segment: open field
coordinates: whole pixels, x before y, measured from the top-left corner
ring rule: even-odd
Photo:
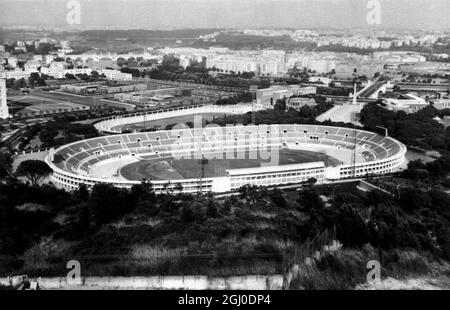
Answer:
[[[191,179],[200,178],[202,174],[202,167],[200,159],[183,159],[165,158],[156,160],[145,160],[129,164],[120,169],[120,174],[126,179],[140,181],[144,179],[152,180]],[[329,156],[319,153],[301,150],[296,150],[284,149],[279,151],[279,161],[262,160],[258,153],[255,159],[250,159],[255,157],[246,152],[244,159],[210,159],[204,166],[204,178],[226,176],[226,170],[233,169],[239,169],[260,167],[263,165],[285,165],[324,161],[326,165],[334,165],[339,164],[338,160]],[[225,154],[217,154],[216,158],[221,155],[225,158]]]
[[[32,95],[27,96],[19,97],[18,99],[12,100],[8,103],[11,107],[13,113],[19,115],[34,115],[42,113],[43,114],[51,114],[63,112],[86,110],[90,108],[85,105],[68,101],[61,98],[61,99],[44,98],[44,97]]]
[[[102,106],[107,105],[111,107],[122,109],[130,109],[129,105],[121,104],[123,103],[108,100],[104,100],[101,98],[97,97],[94,99],[95,96],[84,96],[52,91],[52,92],[38,90],[33,92],[33,96],[41,98],[45,100],[52,99],[50,100],[55,100],[83,105],[91,107],[98,107]]]

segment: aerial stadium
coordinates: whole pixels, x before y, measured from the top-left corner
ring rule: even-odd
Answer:
[[[51,179],[55,186],[68,190],[73,190],[84,184],[89,187],[102,183],[107,183],[123,188],[129,188],[144,181],[151,183],[156,193],[182,192],[187,193],[209,192],[222,193],[235,191],[245,185],[268,186],[277,186],[301,184],[313,178],[320,184],[355,178],[392,173],[402,169],[405,163],[406,147],[397,140],[371,132],[346,128],[315,125],[291,124],[287,125],[236,125],[223,127],[213,126],[192,129],[185,126],[178,126],[171,130],[164,130],[123,134],[117,133],[72,143],[50,151],[46,161],[53,171]],[[130,118],[117,118],[106,120],[96,125],[100,131],[112,133],[111,126],[130,123]],[[135,116],[131,117],[132,122],[140,121],[142,117]],[[155,119],[166,115],[154,115]]]

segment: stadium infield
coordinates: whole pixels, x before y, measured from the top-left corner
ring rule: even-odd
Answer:
[[[264,165],[268,166],[298,164],[322,161],[328,166],[334,166],[342,164],[339,160],[330,156],[320,153],[302,150],[282,149],[279,152],[278,160],[270,159],[264,160],[259,156],[250,156],[249,152],[246,152],[244,159],[226,159],[225,154],[216,154],[223,157],[216,156],[216,159],[210,159],[204,162],[204,171],[203,178],[209,178],[226,176],[226,170],[233,169],[240,169],[260,167]],[[127,180],[136,181],[142,181],[143,179],[152,180],[169,180],[196,179],[202,177],[202,164],[200,159],[190,159],[162,158],[161,159],[143,160],[123,166],[120,170],[120,175]]]

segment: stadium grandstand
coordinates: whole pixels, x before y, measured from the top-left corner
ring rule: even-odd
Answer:
[[[152,183],[155,192],[182,191],[187,193],[204,192],[220,193],[234,191],[245,185],[274,186],[293,184],[300,184],[314,178],[320,183],[326,183],[344,179],[365,177],[371,175],[381,175],[395,172],[402,168],[405,161],[406,147],[397,140],[370,132],[348,128],[297,124],[293,125],[257,125],[202,128],[198,129],[180,128],[167,131],[111,135],[75,142],[50,151],[46,161],[53,170],[51,180],[57,187],[69,190],[77,189],[83,183],[89,187],[101,183],[108,183],[123,188],[129,188],[144,181]],[[261,162],[256,165],[244,166],[240,168],[225,166],[208,175],[184,174],[175,165],[177,161],[189,159],[194,162],[208,158],[218,158],[225,153],[234,155],[240,152],[248,157],[249,152],[264,152],[270,155],[270,164]],[[285,150],[292,150],[313,152],[334,159],[333,164],[325,160],[281,163],[277,156]],[[140,163],[149,163],[142,170],[149,175],[140,179],[125,178],[124,167],[136,165],[136,172],[141,168]],[[245,162],[250,159],[245,156],[237,160]],[[183,162],[182,167],[188,166],[189,162]]]

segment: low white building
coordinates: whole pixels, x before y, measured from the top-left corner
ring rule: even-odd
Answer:
[[[313,106],[317,105],[316,101],[314,99],[310,98],[298,97],[293,97],[295,98],[290,98],[286,103],[286,108],[287,110],[292,109],[299,111],[302,107],[307,106]]]
[[[66,74],[73,74],[71,75],[84,74],[91,75],[91,74],[93,70],[89,68],[72,69],[68,69],[52,68],[42,67],[41,69],[41,73],[51,77],[60,79],[64,78]]]
[[[322,83],[328,86],[333,80],[329,78],[317,76],[314,76],[309,78],[309,82],[314,83]]]
[[[7,104],[7,97],[6,93],[7,93],[6,87],[6,83],[5,79],[0,79],[0,119],[6,119],[10,117],[9,110]]]
[[[254,52],[242,51],[240,52],[229,52],[225,54],[220,53],[216,54],[212,52],[208,55],[206,62],[206,68],[216,68],[225,72],[253,72],[259,75],[278,75],[287,72],[284,57],[284,55],[280,55],[278,51],[272,51]]]
[[[415,95],[411,94],[407,94],[402,96],[405,98],[398,99],[394,99],[390,98],[385,100],[386,108],[393,111],[403,111],[407,113],[415,113],[420,110],[429,106],[429,104],[423,99]]]
[[[8,66],[8,67],[12,68],[16,68],[17,66],[18,59],[15,57],[9,57],[7,58]]]
[[[31,75],[33,73],[38,73],[38,71],[36,70],[15,70],[13,71],[6,71],[0,72],[0,78],[5,79],[14,79],[18,80],[24,78],[24,79],[28,79]]]
[[[131,81],[132,79],[132,74],[130,73],[123,73],[117,70],[113,70],[105,69],[98,73],[104,74],[108,80],[125,81]]]
[[[433,99],[432,102],[433,107],[439,110],[448,109],[450,109],[450,99]]]
[[[40,66],[40,62],[35,60],[29,60],[31,61],[27,61],[24,65],[24,70],[27,71],[38,71],[38,69]]]
[[[301,87],[298,92],[298,95],[303,95],[316,94],[317,92],[317,87],[312,86],[308,86],[306,87]]]

